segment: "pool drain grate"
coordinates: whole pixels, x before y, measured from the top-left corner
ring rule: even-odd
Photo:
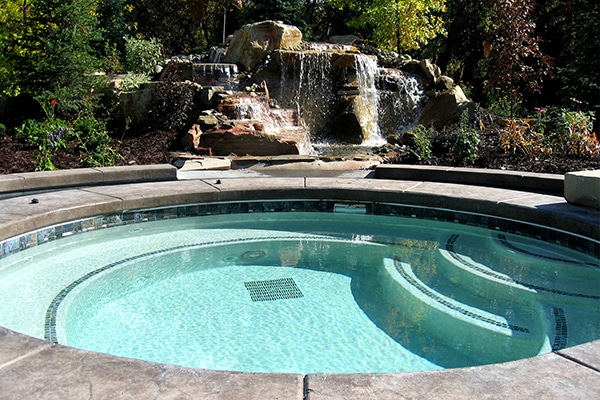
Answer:
[[[254,281],[250,281],[244,282],[244,284],[250,294],[251,300],[255,302],[264,301],[272,301],[277,300],[299,298],[304,296],[292,278],[281,278],[281,279]]]

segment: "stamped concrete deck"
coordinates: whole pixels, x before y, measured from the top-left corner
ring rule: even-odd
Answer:
[[[600,341],[524,360],[495,365],[432,372],[381,374],[313,374],[305,376],[294,374],[260,374],[199,370],[127,359],[75,349],[42,341],[0,327],[0,399],[184,399],[401,399],[494,399],[511,397],[549,399],[600,399]],[[180,204],[215,201],[294,198],[393,202],[447,208],[513,218],[557,228],[600,240],[600,211],[567,203],[562,196],[556,194],[556,176],[544,183],[540,176],[530,179],[538,189],[518,190],[503,188],[499,181],[507,178],[489,176],[482,181],[467,185],[459,176],[449,179],[447,174],[434,181],[417,173],[374,179],[380,172],[358,171],[329,173],[313,177],[309,170],[300,177],[297,171],[292,174],[249,171],[212,171],[179,173],[168,165],[128,169],[101,171],[101,180],[95,171],[61,171],[47,175],[0,176],[0,240],[56,223],[107,213]],[[540,193],[539,185],[551,187],[550,194]],[[94,183],[80,177],[87,173],[96,177]]]

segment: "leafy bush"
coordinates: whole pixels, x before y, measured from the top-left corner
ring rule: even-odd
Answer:
[[[413,138],[418,154],[421,159],[428,159],[432,157],[432,152],[431,148],[433,133],[432,135],[432,130],[430,127],[429,129],[422,125],[418,125],[412,132],[413,134]]]
[[[550,152],[543,143],[543,133],[545,130],[545,124],[541,120],[531,123],[531,120],[510,118],[504,121],[505,128],[500,131],[499,136],[500,143],[505,152],[510,152],[515,153],[519,151],[526,155],[533,155]]]
[[[166,80],[158,83],[153,90],[150,112],[153,113],[153,118],[158,126],[167,129],[180,128],[184,126],[188,118],[188,113],[192,110],[195,91],[193,84],[178,81],[178,72],[175,70]]]
[[[548,146],[561,155],[566,155],[579,157],[583,158],[600,155],[600,146],[593,128],[594,115],[592,112],[570,111],[562,109],[559,115],[554,122],[554,128],[550,134],[546,136],[545,140]]]
[[[38,147],[38,152],[36,152],[36,156],[38,163],[36,170],[52,170],[56,169],[52,160],[52,158],[58,149],[67,147],[67,136],[70,130],[67,122],[57,118],[53,118],[39,122],[35,120],[25,120],[21,126],[17,128],[17,138],[23,140],[27,143]]]
[[[150,78],[148,74],[128,73],[124,76],[118,91],[116,92],[128,92],[138,90],[142,84],[150,82]]]
[[[457,134],[455,142],[453,146],[453,153],[461,164],[474,162],[477,157],[477,152],[480,139],[476,130],[470,121],[468,109],[465,109],[461,115],[459,125],[459,131]]]
[[[84,151],[84,155],[81,161],[84,167],[97,167],[110,166],[114,165],[120,156],[117,149],[111,148],[111,139],[106,130],[106,125],[103,121],[99,121],[92,116],[87,116],[73,120],[73,134],[77,139],[79,147]]]
[[[46,118],[42,121],[27,119],[17,130],[17,138],[27,143],[39,147],[36,155],[38,163],[36,170],[56,170],[53,159],[59,149],[63,149],[75,142],[83,151],[85,155],[82,159],[82,165],[92,167],[114,165],[119,156],[117,151],[110,146],[112,140],[107,133],[105,122],[96,120],[93,114],[89,113],[68,121],[55,116],[55,108],[59,102],[55,100],[38,99],[46,114]]]
[[[154,38],[148,40],[135,38],[136,37],[127,37],[125,46],[126,66],[128,72],[140,74],[152,74],[155,66],[162,60],[162,51],[160,43]]]

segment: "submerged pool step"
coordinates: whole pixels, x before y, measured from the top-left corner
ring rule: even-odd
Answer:
[[[562,300],[579,301],[600,300],[600,293],[596,282],[600,279],[600,269],[591,263],[565,258],[557,259],[550,254],[542,255],[541,250],[537,249],[539,255],[535,254],[529,256],[525,260],[514,254],[515,250],[520,245],[522,252],[534,253],[525,244],[514,245],[501,236],[490,240],[492,247],[487,251],[493,253],[498,260],[496,264],[499,268],[505,267],[506,272],[499,271],[472,259],[469,255],[463,254],[465,248],[471,249],[472,243],[467,242],[458,247],[463,239],[460,235],[452,235],[448,240],[444,249],[438,249],[440,272],[453,281],[474,282],[472,286],[486,292],[498,293],[498,295],[512,302],[522,300],[528,303],[533,302],[532,294],[539,302],[541,297],[546,297],[546,301],[556,296],[560,296]],[[553,268],[557,263],[569,269],[557,269]],[[514,268],[519,269],[513,272],[507,272]]]
[[[438,292],[425,284],[414,274],[410,265],[400,261],[387,258],[384,261],[385,277],[387,281],[381,282],[390,301],[396,302],[398,311],[406,314],[406,319],[413,321],[455,348],[465,347],[482,357],[488,357],[492,354],[499,359],[509,360],[525,356],[534,356],[543,348],[548,346],[544,328],[533,321],[522,320],[518,323],[501,316],[457,301]]]

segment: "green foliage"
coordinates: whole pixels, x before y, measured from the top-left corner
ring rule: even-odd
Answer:
[[[222,20],[223,12],[222,7],[224,2],[215,0],[132,0],[135,8],[137,33],[141,38],[157,38],[163,47],[164,53],[170,55],[188,53],[195,47],[206,47],[210,33],[208,30],[214,26],[216,21]]]
[[[41,121],[31,119],[24,121],[22,125],[17,128],[17,138],[27,143],[38,147],[37,157],[38,165],[37,170],[56,170],[53,160],[58,150],[68,148],[72,144],[79,146],[84,153],[82,164],[89,167],[108,166],[114,165],[119,156],[118,150],[111,148],[111,139],[107,133],[105,123],[96,119],[92,114],[83,115],[70,121],[55,117],[55,109],[58,103],[56,99],[48,100],[40,97],[39,101],[46,114],[46,118]]]
[[[80,100],[84,99],[98,83],[99,78],[95,73],[100,65],[95,46],[102,41],[95,12],[96,0],[65,0],[58,3],[53,0],[36,0],[30,4],[20,27],[23,33],[22,39],[18,42],[19,52],[13,54],[19,70],[18,77],[20,85],[24,91],[33,95],[52,93],[57,99],[60,94],[61,107],[76,107],[68,110],[78,112],[77,106],[81,106]]]
[[[348,0],[330,0],[329,3],[338,7],[348,6],[352,8],[360,10],[360,17],[349,23],[358,28],[368,25],[373,29],[373,40],[384,49],[394,49],[398,51],[416,49],[438,35],[445,33],[441,15],[445,10],[445,0],[373,0],[365,4]]]
[[[141,74],[129,73],[124,76],[119,88],[116,92],[118,94],[122,92],[128,92],[138,90],[140,86],[146,83],[150,82],[150,76],[146,74]]]
[[[460,164],[465,164],[472,163],[476,160],[478,147],[480,139],[476,130],[470,120],[469,115],[469,110],[465,109],[461,115],[459,125],[459,131],[457,134],[452,151],[457,158]]]
[[[162,59],[162,49],[160,43],[154,38],[146,40],[133,37],[128,37],[126,40],[126,66],[128,72],[139,74],[150,74],[154,73],[154,66],[160,63]]]
[[[298,27],[303,32],[307,30],[307,25],[305,20],[306,2],[301,0],[264,0],[266,1],[254,2],[245,7],[242,17],[247,23],[258,22],[265,20],[279,20]]]
[[[488,92],[483,105],[492,113],[499,116],[510,117],[524,117],[527,113],[521,97],[520,93],[512,93],[507,90],[495,89]]]
[[[121,55],[117,48],[116,43],[112,43],[106,42],[104,46],[104,53],[101,60],[103,66],[103,70],[108,73],[119,73],[123,71],[123,66],[121,60]]]
[[[433,133],[431,128],[427,128],[423,125],[419,125],[412,130],[415,145],[417,149],[418,156],[422,159],[428,159],[432,157],[432,152],[431,147],[432,143]]]
[[[111,139],[107,132],[105,122],[99,121],[92,116],[87,116],[73,120],[73,135],[77,140],[80,147],[84,152],[82,160],[83,166],[90,167],[101,167],[114,165],[120,157],[118,150],[111,146]]]
[[[561,109],[558,117],[554,122],[554,130],[549,134],[545,136],[545,141],[550,148],[555,152],[564,155],[574,156],[584,158],[600,155],[600,146],[593,128],[594,115],[592,112],[572,111]]]
[[[25,120],[21,126],[17,128],[17,138],[23,140],[27,143],[38,147],[37,157],[38,163],[36,170],[56,170],[52,158],[58,149],[67,147],[68,138],[70,131],[68,122],[54,116],[54,110],[57,104],[57,100],[51,100],[39,99],[40,103],[46,114],[47,118],[40,122],[36,120]]]
[[[595,110],[596,113],[600,113],[600,60],[598,56],[600,45],[600,3],[596,0],[572,0],[564,12],[572,21],[567,25],[569,29],[564,38],[565,56],[564,61],[557,65],[557,78],[561,84],[560,93],[563,97],[562,106],[568,106],[570,99],[574,98],[582,102],[581,106],[587,110]]]

